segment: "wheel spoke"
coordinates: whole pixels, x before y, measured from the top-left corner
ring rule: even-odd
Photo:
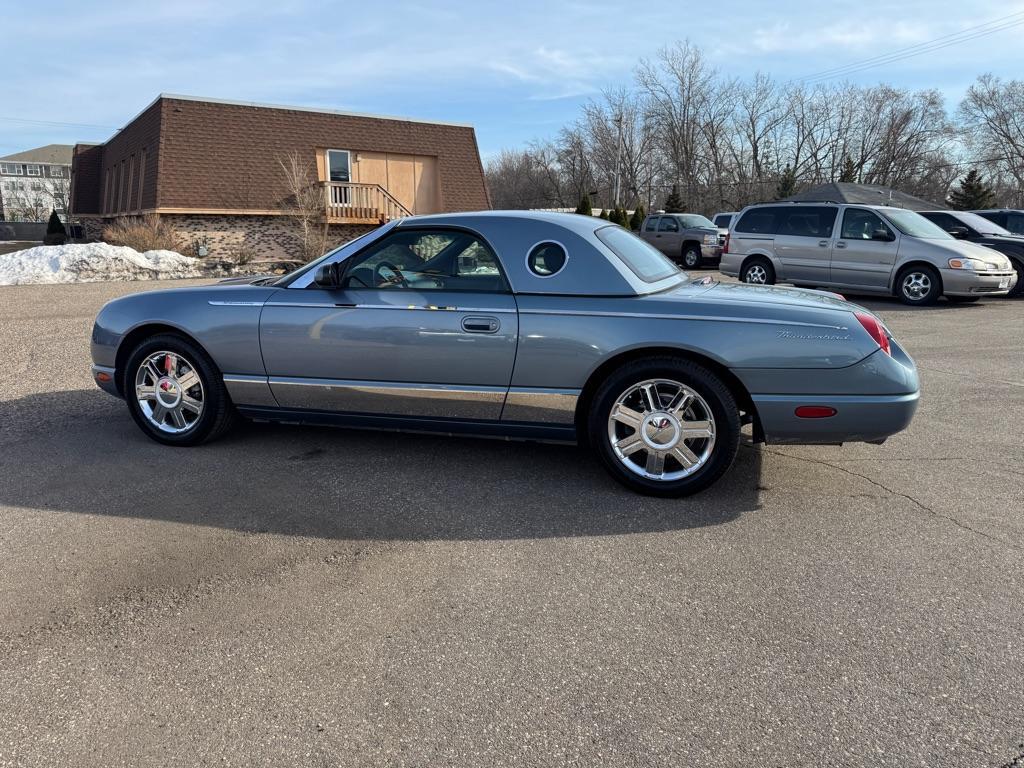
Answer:
[[[644,404],[645,413],[649,413],[656,410],[661,409],[660,398],[653,384],[644,384],[640,389],[641,397]]]
[[[147,360],[145,363],[145,367],[146,371],[151,378],[154,386],[161,377],[161,374],[152,360]]]
[[[149,385],[136,385],[136,395],[138,400],[152,400],[156,398],[156,390],[155,386]]]
[[[195,370],[190,370],[178,378],[178,383],[183,392],[190,389],[200,382],[199,377]]]
[[[672,449],[671,453],[679,462],[684,468],[688,469],[699,462],[699,458],[683,443],[679,443]]]
[[[645,447],[641,439],[639,432],[637,432],[619,440],[615,444],[617,449],[621,452],[623,456],[629,456]]]
[[[667,410],[677,416],[680,416],[689,406],[694,398],[685,389],[680,389],[672,399]]]
[[[698,421],[683,421],[681,424],[681,438],[684,440],[701,438],[700,439],[711,437],[712,433],[710,421],[705,420]]]
[[[622,404],[617,404],[611,413],[611,418],[620,423],[634,428],[638,430],[643,418],[642,414]]]
[[[188,425],[181,409],[179,405],[179,407],[168,410],[175,428],[182,429]]]
[[[182,397],[181,407],[196,415],[200,415],[202,408],[202,402],[184,393]]]
[[[649,451],[647,457],[646,466],[646,470],[649,474],[661,476],[664,473],[665,453],[660,451]]]
[[[152,418],[155,423],[160,424],[164,424],[168,411],[168,409],[157,401],[153,408],[152,414]]]

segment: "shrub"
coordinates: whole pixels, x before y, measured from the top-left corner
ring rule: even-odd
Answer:
[[[55,210],[52,210],[48,221],[47,228],[43,241],[45,245],[61,245],[65,243],[67,238],[65,227],[61,221],[59,216]]]
[[[590,216],[592,215],[592,207],[589,195],[585,193],[582,197],[575,211],[578,214]]]
[[[637,204],[630,220],[630,228],[634,231],[640,231],[641,228],[646,215],[643,205]]]
[[[183,242],[179,234],[171,224],[154,215],[141,218],[121,219],[104,228],[101,239],[112,245],[128,246],[140,252],[155,250],[168,250],[182,252]]]

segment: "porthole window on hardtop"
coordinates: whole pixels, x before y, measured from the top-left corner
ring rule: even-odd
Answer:
[[[530,251],[527,258],[527,266],[532,273],[540,277],[552,277],[563,269],[568,260],[568,255],[561,244],[551,241],[536,244]]]

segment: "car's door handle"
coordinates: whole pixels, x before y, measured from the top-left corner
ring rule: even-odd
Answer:
[[[830,241],[826,240],[820,240],[818,244],[821,247],[828,247]]]
[[[462,319],[461,325],[464,331],[471,333],[494,333],[499,330],[500,324],[497,318],[484,316],[467,316]]]
[[[835,246],[837,248],[846,248],[847,244],[843,241],[838,241]]]

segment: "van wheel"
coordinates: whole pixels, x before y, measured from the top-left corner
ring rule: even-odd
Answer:
[[[924,265],[913,265],[900,272],[896,281],[897,295],[903,303],[914,306],[930,305],[936,303],[942,292],[941,280],[938,273],[932,268]]]
[[[771,264],[767,259],[761,258],[756,258],[749,261],[744,265],[740,277],[741,282],[758,285],[770,285],[775,283],[775,272]]]
[[[592,447],[608,471],[616,480],[634,491],[654,496],[679,497],[695,493],[714,483],[732,464],[738,449],[741,424],[737,405],[730,391],[719,378],[702,366],[689,361],[671,357],[652,357],[628,363],[611,373],[596,392],[588,416],[587,433]]]
[[[689,244],[684,247],[682,257],[683,265],[690,269],[695,269],[699,267],[702,260],[702,256],[700,247],[694,244]]]

